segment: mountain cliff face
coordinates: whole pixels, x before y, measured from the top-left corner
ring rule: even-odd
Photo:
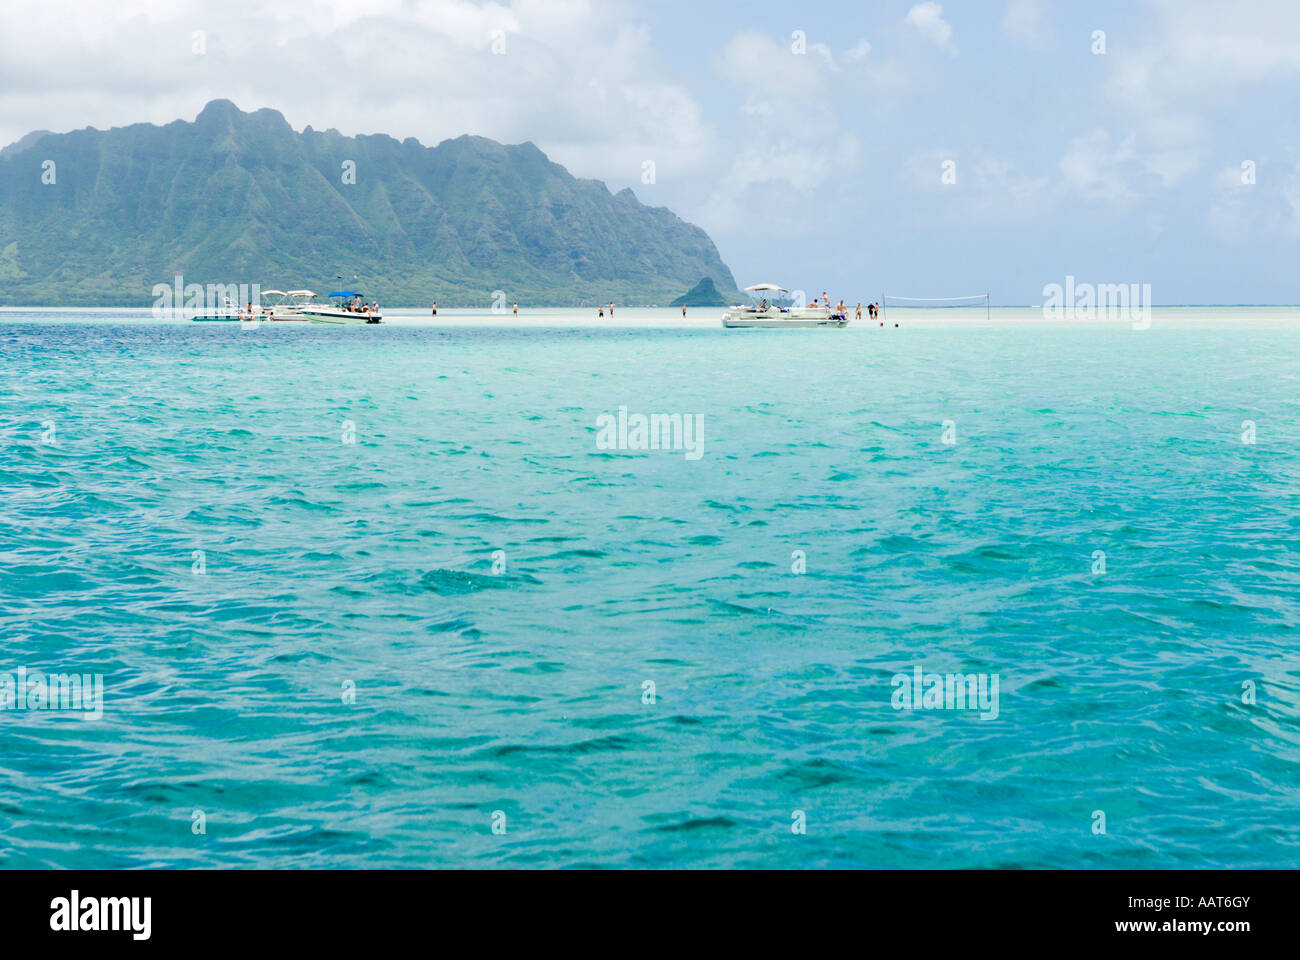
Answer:
[[[243,113],[230,101],[213,101],[192,123],[140,124],[106,131],[36,132],[0,151],[0,302],[12,304],[87,304],[150,305],[153,287],[183,273],[186,283],[259,283],[264,289],[308,287],[325,294],[340,284],[390,305],[490,306],[496,291],[529,306],[594,303],[663,304],[702,277],[711,277],[722,291],[733,291],[737,284],[707,234],[666,210],[642,205],[629,189],[614,195],[599,181],[576,179],[530,143],[510,146],[466,135],[431,148],[381,135],[346,137],[334,130],[295,132],[276,110]]]

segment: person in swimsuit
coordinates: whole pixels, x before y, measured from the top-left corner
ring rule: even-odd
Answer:
[[[436,302],[433,302],[432,307],[432,316],[437,316],[437,306]]]

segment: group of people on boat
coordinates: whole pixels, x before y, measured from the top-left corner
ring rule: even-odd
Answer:
[[[842,298],[833,306],[827,293],[823,292],[821,299],[814,297],[809,306],[814,309],[829,309],[832,319],[840,319],[847,320],[847,307],[845,302]]]

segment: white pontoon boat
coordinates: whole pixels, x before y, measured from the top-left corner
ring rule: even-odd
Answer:
[[[304,308],[311,305],[316,296],[311,290],[296,290],[285,292],[274,290],[261,291],[262,298],[279,297],[275,302],[262,301],[262,318],[277,321],[307,321],[307,317],[303,315]]]
[[[847,314],[834,311],[827,305],[814,305],[802,306],[788,305],[789,291],[775,284],[759,283],[744,289],[751,295],[751,304],[731,306],[722,317],[722,326],[728,328],[845,327],[849,321]]]

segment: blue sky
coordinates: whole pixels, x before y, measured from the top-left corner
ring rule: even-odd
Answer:
[[[7,143],[28,131],[192,118],[207,100],[226,96],[245,109],[274,106],[294,124],[437,141],[464,133],[535,143],[573,171],[671,209],[708,230],[742,285],[763,279],[855,299],[889,294],[939,297],[989,291],[999,303],[1039,304],[1044,285],[1065,281],[1151,283],[1155,302],[1300,302],[1294,268],[1300,235],[1300,142],[1296,104],[1300,65],[1300,4],[1285,0],[1139,0],[1085,4],[1032,0],[842,3],[526,0],[487,4],[456,0],[281,0],[273,9],[252,0],[124,1],[115,5],[73,0],[0,15],[0,139]],[[1105,53],[1094,53],[1097,30],[1105,31]],[[654,164],[654,183],[642,182],[647,160]]]

